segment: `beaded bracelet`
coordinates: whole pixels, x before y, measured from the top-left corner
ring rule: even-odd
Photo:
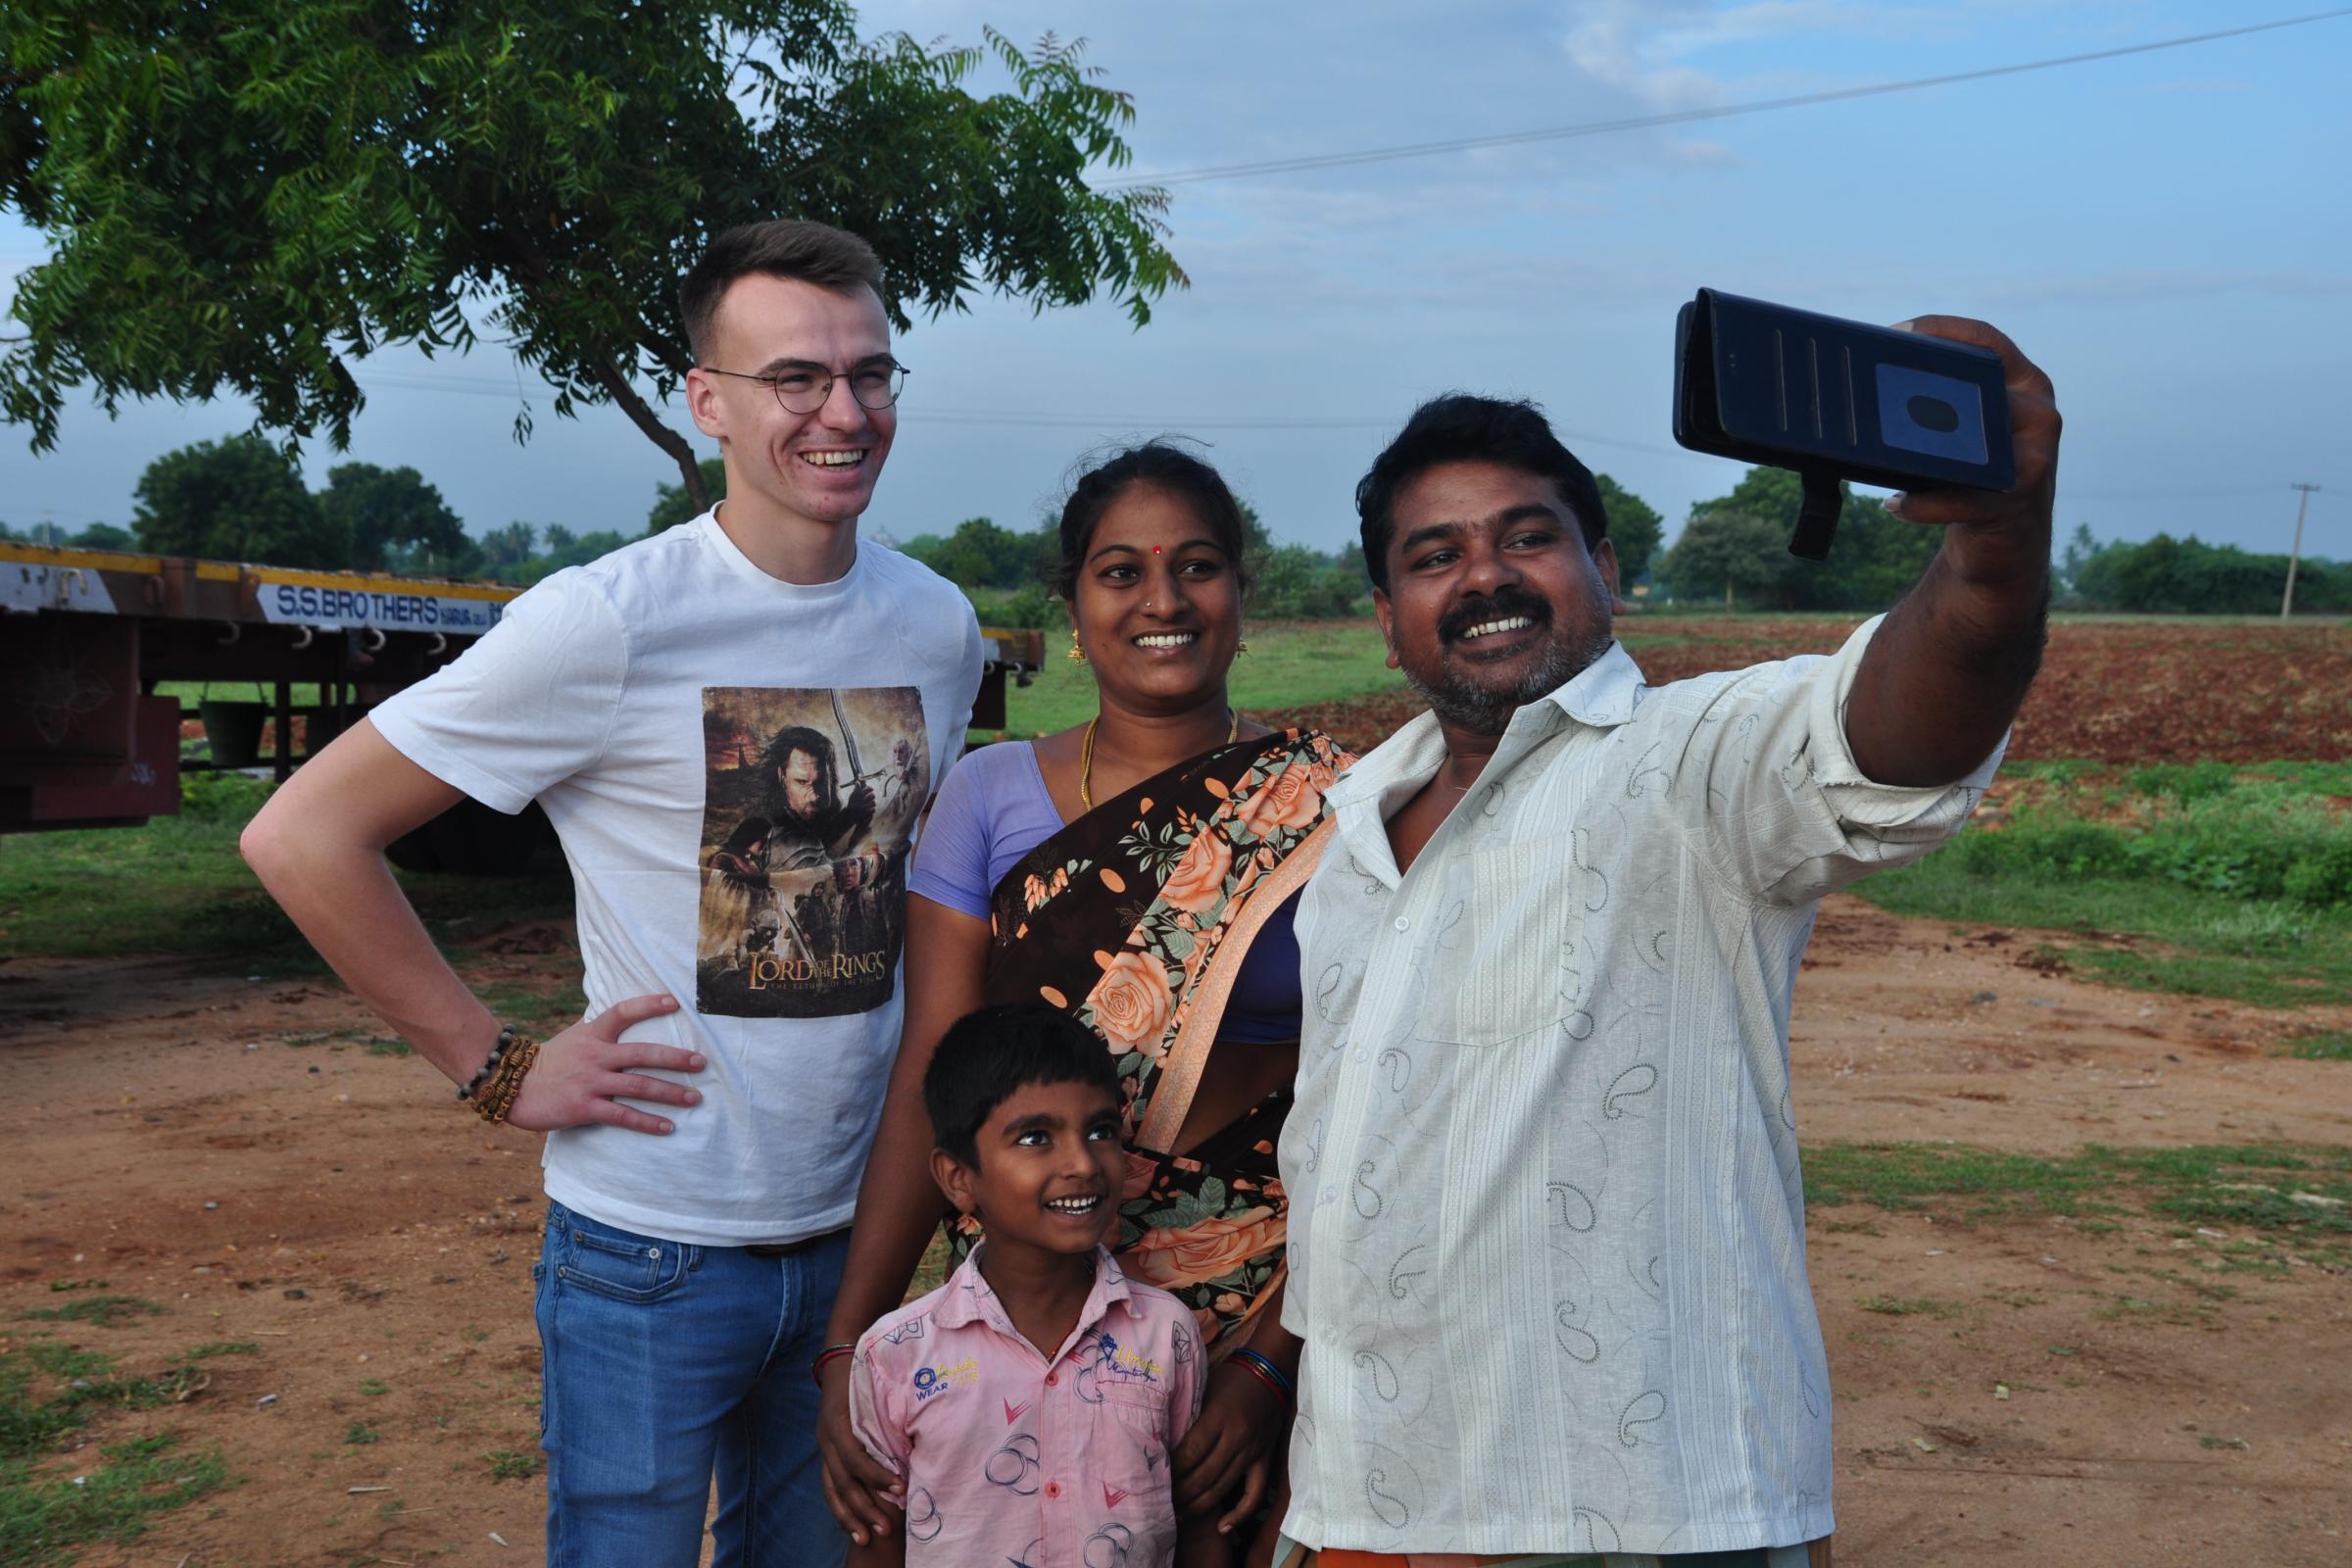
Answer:
[[[514,1025],[507,1024],[502,1026],[486,1061],[467,1083],[457,1090],[457,1098],[462,1102],[473,1100],[493,1077],[516,1037]]]
[[[1272,1391],[1287,1410],[1296,1410],[1296,1392],[1290,1378],[1266,1356],[1250,1348],[1242,1348],[1230,1352],[1228,1359],[1255,1377]]]
[[[514,1031],[511,1026],[502,1033],[511,1038],[496,1062],[489,1081],[473,1098],[473,1107],[477,1114],[494,1126],[503,1124],[520,1093],[524,1078],[534,1064],[541,1042]]]
[[[814,1359],[811,1366],[812,1379],[821,1387],[823,1370],[830,1361],[843,1356],[854,1355],[857,1348],[854,1342],[828,1346],[821,1350]]]

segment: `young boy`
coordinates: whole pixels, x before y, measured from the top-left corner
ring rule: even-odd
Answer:
[[[1030,1568],[1214,1568],[1227,1560],[1211,1517],[1178,1524],[1167,1460],[1200,1409],[1205,1372],[1192,1313],[1168,1293],[1126,1279],[1102,1242],[1116,1218],[1124,1171],[1116,1074],[1102,1041],[1060,1010],[1029,1004],[984,1008],[958,1021],[940,1042],[922,1087],[935,1133],[934,1177],[957,1209],[982,1221],[986,1238],[943,1286],[878,1322],[857,1343],[850,1383],[854,1430],[905,1483],[904,1529],[852,1550],[854,1565],[1015,1563]]]

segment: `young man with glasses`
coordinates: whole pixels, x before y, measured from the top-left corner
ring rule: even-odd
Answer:
[[[537,1275],[549,1488],[548,1560],[561,1564],[695,1562],[714,1474],[717,1564],[838,1562],[845,1544],[822,1500],[810,1367],[837,1284],[854,1194],[899,1032],[905,863],[923,803],[960,747],[983,662],[974,612],[953,585],[856,533],[895,436],[904,369],[892,359],[878,260],[862,239],[820,224],[776,220],[720,234],[679,290],[697,367],[686,379],[691,416],[723,456],[727,498],[709,514],[536,585],[464,659],[385,704],[298,773],[247,829],[245,855],[317,948],[488,1119],[546,1134],[547,1233]],[[500,1022],[444,962],[384,865],[382,848],[464,794],[508,812],[541,802],[574,871],[588,1019],[538,1045]]]

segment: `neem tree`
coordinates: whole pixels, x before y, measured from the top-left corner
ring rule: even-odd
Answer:
[[[246,395],[269,428],[344,445],[364,397],[350,367],[384,344],[466,351],[479,318],[556,388],[556,412],[611,402],[675,462],[696,510],[709,498],[691,444],[656,411],[691,366],[674,282],[714,231],[778,215],[823,220],[866,235],[885,262],[893,319],[961,308],[980,289],[1053,306],[1116,296],[1139,325],[1182,271],[1163,246],[1163,192],[1090,190],[1089,164],[1125,165],[1132,107],[1051,37],[1027,55],[991,30],[980,48],[933,49],[902,35],[858,43],[849,5],[823,0],[11,0],[0,11],[0,197],[44,232],[53,254],[20,278],[13,312],[26,329],[0,354],[0,413],[30,426],[35,449],[53,446],[66,393],[86,381],[111,414],[124,397]],[[993,59],[1007,89],[978,97],[963,85]]]

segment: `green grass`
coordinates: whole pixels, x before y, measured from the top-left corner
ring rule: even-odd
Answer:
[[[343,1440],[347,1445],[358,1446],[372,1445],[379,1441],[380,1435],[377,1430],[359,1421],[353,1421],[348,1426]]]
[[[127,1543],[140,1537],[153,1515],[183,1505],[228,1483],[220,1450],[182,1451],[173,1433],[159,1433],[63,1455],[57,1452],[104,1408],[153,1408],[173,1402],[196,1386],[196,1374],[182,1366],[145,1377],[120,1376],[107,1355],[38,1340],[0,1355],[0,1564],[69,1561],[68,1547],[93,1542]]]
[[[2095,1219],[2135,1210],[2191,1226],[2259,1232],[2272,1241],[2337,1257],[2352,1250],[2352,1149],[2276,1145],[2202,1146],[2122,1151],[2091,1145],[2074,1154],[2050,1157],[1993,1152],[1957,1145],[1838,1143],[1802,1151],[1807,1203],[1816,1209],[1863,1202],[1888,1210],[1931,1209],[1958,1219],[2060,1215]]]
[[[2352,823],[2339,807],[2352,793],[2352,763],[2162,764],[2127,769],[2057,760],[2012,767],[2003,777],[2018,804],[2005,826],[1977,825],[1919,865],[1867,878],[1854,891],[1894,913],[2048,930],[2095,940],[2053,940],[2050,954],[2088,977],[2127,987],[2229,998],[2276,1008],[2352,1001]]]
[[[162,952],[232,960],[239,972],[271,976],[319,973],[323,966],[242,861],[236,838],[272,786],[237,775],[191,775],[183,780],[182,811],[136,828],[0,836],[0,957],[113,956]],[[509,921],[568,915],[572,905],[568,873],[558,863],[542,860],[543,869],[513,878],[398,874],[432,935],[446,945]]]
[[[2318,1032],[2299,1036],[2286,1042],[2280,1054],[2302,1059],[2339,1061],[2352,1061],[2352,1034]]]
[[[179,699],[184,713],[191,718],[197,716],[199,703],[206,697],[221,701],[274,703],[274,684],[253,681],[164,681],[157,684],[156,694]],[[290,706],[295,711],[322,706],[321,687],[316,682],[297,682],[290,688]]]
[[[225,1355],[237,1355],[258,1354],[261,1348],[254,1342],[231,1341],[227,1342],[210,1342],[196,1346],[187,1352],[186,1359],[197,1360]]]
[[[1945,1319],[1962,1315],[1966,1309],[1961,1303],[1931,1298],[1909,1298],[1876,1295],[1860,1298],[1857,1303],[1862,1310],[1877,1314],[1898,1316],[1918,1315]]]
[[[526,1480],[538,1474],[543,1466],[543,1457],[540,1453],[514,1450],[493,1450],[482,1455],[494,1480]]]
[[[1228,690],[1233,702],[1244,713],[1307,706],[1398,687],[1401,679],[1385,665],[1385,652],[1376,628],[1368,615],[1360,621],[1297,622],[1250,626],[1245,633],[1250,652],[1236,659]],[[1090,672],[1066,659],[1067,630],[1048,629],[1046,665],[1027,688],[1008,688],[1006,735],[1026,738],[1082,724],[1098,710],[1096,689]]]
[[[124,1318],[159,1315],[165,1310],[158,1304],[141,1298],[119,1295],[106,1295],[78,1298],[59,1307],[37,1309],[20,1315],[30,1320],[86,1322],[109,1328]]]

